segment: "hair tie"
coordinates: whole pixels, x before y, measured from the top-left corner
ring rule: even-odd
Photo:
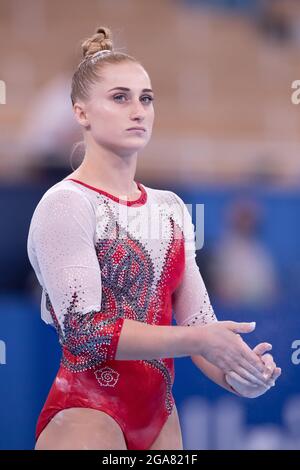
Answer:
[[[103,50],[98,51],[91,56],[90,59],[92,63],[95,63],[99,58],[109,54],[112,53],[112,50],[105,49]]]

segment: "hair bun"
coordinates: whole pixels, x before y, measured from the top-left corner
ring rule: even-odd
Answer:
[[[86,39],[82,44],[82,50],[84,58],[88,57],[99,51],[104,50],[113,50],[112,34],[109,28],[105,27],[98,27],[96,33],[91,37]]]

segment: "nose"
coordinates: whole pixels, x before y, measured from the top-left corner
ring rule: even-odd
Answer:
[[[130,115],[130,119],[134,121],[142,122],[144,120],[145,116],[145,110],[143,105],[138,99],[138,102],[134,102],[131,109]]]

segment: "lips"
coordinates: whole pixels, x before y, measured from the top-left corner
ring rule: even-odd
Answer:
[[[133,130],[146,131],[146,129],[142,127],[133,127],[126,130],[129,130],[127,131]]]

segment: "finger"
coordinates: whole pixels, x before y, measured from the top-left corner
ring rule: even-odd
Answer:
[[[259,371],[242,356],[242,357],[239,362],[240,367],[241,366],[253,375],[257,379],[262,383],[266,383],[269,378],[270,374],[266,376],[267,370],[267,369],[260,357],[259,359],[263,368],[262,372]]]
[[[255,330],[256,324],[255,322],[241,322],[227,321],[222,322],[232,331],[236,333],[249,333]]]
[[[274,382],[279,378],[282,372],[281,368],[276,367],[273,373],[272,378]]]
[[[262,356],[261,355],[261,359],[264,364],[266,368],[266,372],[269,376],[270,378],[274,371],[275,368],[277,368],[273,358],[274,357],[270,354],[267,353]]]
[[[252,366],[255,368],[255,372],[253,372],[257,378],[259,378],[264,381],[263,375],[261,375],[265,372],[265,368],[263,363],[258,355],[253,352],[247,344],[243,341],[243,348],[242,357],[248,362],[249,366],[250,367],[246,367],[249,371],[251,370],[250,366]]]
[[[259,343],[253,350],[261,359],[265,366],[265,371],[263,374],[266,381],[270,380],[276,365],[275,364],[273,360],[273,358],[270,354],[266,354],[265,355],[266,351],[270,351],[272,349],[272,345],[269,343]]]
[[[271,350],[272,349],[272,345],[269,343],[263,342],[265,343],[259,343],[253,350],[257,355],[261,356],[266,352]]]
[[[243,386],[249,387],[253,387],[253,389],[257,388],[257,385],[247,381],[247,380],[243,378],[235,372],[233,371],[229,371],[225,376],[228,383],[234,387],[234,383],[233,380],[239,384]]]
[[[277,378],[281,375],[282,371],[282,369],[278,367],[277,366],[274,372],[274,375],[278,376],[277,377]]]
[[[248,362],[245,358],[241,357],[239,364],[242,368],[246,370],[254,377],[258,380],[264,383],[265,383],[267,379],[265,378],[265,369],[263,369],[264,372],[261,372],[256,369],[253,365]]]
[[[274,359],[272,355],[268,353],[266,353],[260,357],[262,361],[267,367],[274,366],[273,368],[277,366],[276,365],[274,361]]]
[[[271,378],[276,367],[276,365],[274,361],[272,356],[270,354],[266,354],[262,356],[261,355],[261,359],[264,364],[266,369],[264,375],[266,379],[267,380],[269,380]]]
[[[259,378],[255,374],[250,372],[247,367],[247,363],[245,363],[245,366],[239,366],[234,369],[234,371],[244,379],[246,379],[248,382],[249,383],[259,386],[263,386],[267,385],[267,380]]]
[[[254,390],[260,389],[261,390],[266,390],[270,388],[270,386],[264,383],[265,384],[256,384],[250,383],[235,372],[231,371],[226,374],[226,379],[229,384],[234,388],[236,387],[237,383],[242,386],[246,386],[248,389],[251,388]],[[227,378],[229,375],[229,381],[228,378]]]
[[[271,377],[268,382],[270,386],[275,386],[275,383],[278,378],[281,374],[281,368],[276,367],[274,370],[274,371]]]

